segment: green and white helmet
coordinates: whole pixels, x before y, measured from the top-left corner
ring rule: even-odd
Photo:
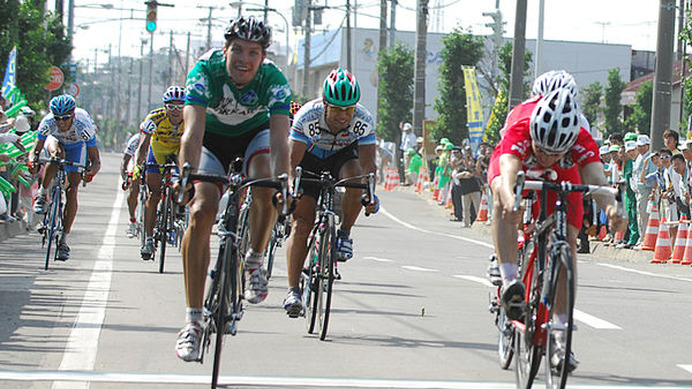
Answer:
[[[325,80],[323,92],[324,98],[329,104],[341,107],[348,107],[353,106],[360,100],[360,88],[355,76],[346,70],[339,68],[338,69],[332,70]]]

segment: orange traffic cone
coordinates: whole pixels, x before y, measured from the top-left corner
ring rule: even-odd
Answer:
[[[485,193],[483,193],[476,221],[488,221],[488,204],[487,197]]]
[[[675,246],[673,252],[671,263],[676,264],[680,263],[683,258],[687,240],[688,234],[688,224],[686,216],[682,215],[679,225],[678,231],[675,242]]]
[[[685,244],[685,248],[684,252],[683,257],[680,263],[682,265],[688,265],[692,264],[692,234],[690,231],[690,227],[688,224],[687,238]]]
[[[607,227],[604,225],[602,225],[598,234],[598,240],[601,241],[605,241],[605,240],[607,236]]]
[[[671,248],[670,235],[669,230],[666,224],[665,217],[663,217],[660,226],[658,234],[655,248],[654,253],[654,257],[650,263],[662,263],[666,261],[670,258],[671,254]]]
[[[647,226],[643,241],[641,248],[642,251],[654,251],[659,227],[658,207],[657,203],[653,203],[651,208],[651,212],[648,219]]]
[[[391,182],[391,189],[389,190],[392,190],[400,185],[400,178],[399,174],[398,169],[392,169]]]

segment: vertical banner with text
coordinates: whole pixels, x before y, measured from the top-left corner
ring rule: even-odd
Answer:
[[[16,57],[17,51],[16,46],[11,50],[9,55],[6,70],[4,76],[2,87],[2,94],[7,97],[8,95],[16,85]],[[15,96],[14,94],[8,98],[13,104],[15,100]]]
[[[467,125],[469,133],[469,140],[474,152],[478,149],[479,145],[482,141],[483,133],[483,117],[480,91],[479,93],[477,82],[475,68],[468,66],[462,66],[462,68],[464,75],[466,98],[467,118]]]

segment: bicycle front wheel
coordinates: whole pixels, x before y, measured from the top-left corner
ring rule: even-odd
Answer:
[[[207,308],[209,317],[208,329],[210,337],[214,337],[214,358],[212,368],[212,375],[211,388],[215,389],[217,386],[220,369],[221,356],[223,347],[223,341],[229,309],[228,292],[229,288],[228,271],[226,267],[228,263],[226,256],[232,254],[230,244],[226,243],[222,248],[224,249],[219,253],[216,266],[211,276],[212,280],[212,284],[208,291],[208,295],[205,301],[205,307]]]
[[[324,340],[326,337],[330,315],[330,311],[332,296],[334,277],[334,262],[336,259],[336,229],[334,217],[328,217],[327,225],[321,237],[320,245],[319,249],[321,269],[319,277],[321,280],[321,286],[318,290],[319,295],[318,320],[318,325],[320,336],[320,340]]]
[[[543,352],[543,349],[536,338],[540,336],[540,328],[536,328],[537,324],[536,322],[538,313],[541,281],[539,278],[538,263],[537,257],[531,264],[533,266],[526,266],[523,273],[525,285],[530,288],[529,300],[528,305],[523,318],[523,324],[517,325],[514,331],[514,349],[515,371],[518,389],[527,389],[531,388],[534,380],[539,368]],[[530,274],[525,274],[527,270]]]
[[[162,210],[159,228],[160,236],[159,265],[159,273],[163,273],[164,269],[166,248],[171,231],[172,219],[172,211],[171,188],[166,186],[162,200],[163,201]]]
[[[50,207],[48,221],[48,226],[44,226],[47,235],[46,239],[47,243],[44,271],[48,269],[51,256],[55,259],[57,257],[58,241],[58,233],[60,229],[60,214],[61,210],[60,203],[60,192],[54,192],[61,190],[56,187],[52,196],[51,197],[52,202]]]
[[[570,247],[564,243],[560,248],[551,254],[551,260],[552,266],[546,274],[549,278],[544,282],[549,282],[549,287],[546,299],[547,303],[546,348],[545,368],[546,384],[547,389],[561,389],[565,388],[568,376],[574,367],[570,362],[572,352],[571,348],[573,331],[573,312],[575,301],[575,284]],[[557,311],[558,303],[564,304],[565,310],[564,314],[565,322],[559,322]]]

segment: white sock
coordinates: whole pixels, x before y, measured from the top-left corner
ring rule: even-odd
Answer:
[[[61,238],[61,242],[66,243],[67,243],[67,239],[69,235],[69,233],[63,233]]]
[[[503,284],[506,284],[515,280],[518,278],[518,265],[514,263],[502,263],[499,267]]]
[[[250,248],[247,253],[245,259],[245,264],[248,270],[249,271],[253,271],[261,267],[262,267],[264,256],[264,254],[256,252]]]
[[[194,322],[199,323],[203,322],[202,321],[203,315],[203,309],[201,308],[196,308],[188,307],[186,310],[186,323]]]

